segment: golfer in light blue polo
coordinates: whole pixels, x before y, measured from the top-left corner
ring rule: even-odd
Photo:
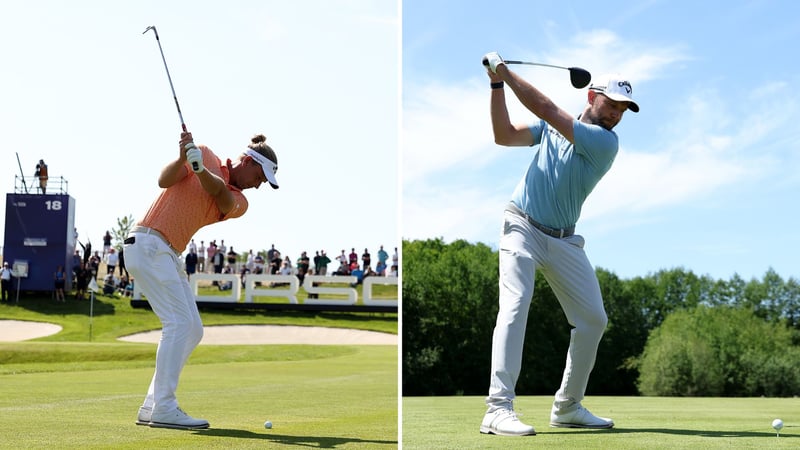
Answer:
[[[605,75],[589,87],[586,106],[577,119],[556,106],[549,98],[509,69],[497,53],[486,54],[491,88],[490,108],[495,143],[507,146],[534,146],[533,160],[516,188],[504,213],[504,222],[499,248],[499,309],[493,337],[490,386],[486,402],[488,408],[480,427],[480,433],[515,436],[535,435],[534,427],[521,422],[514,411],[515,387],[520,374],[524,339],[528,313],[533,294],[536,270],[540,270],[555,294],[572,329],[562,382],[552,406],[549,424],[553,427],[589,428],[612,428],[613,420],[595,416],[581,405],[607,320],[599,285],[595,272],[584,251],[584,239],[574,232],[584,201],[611,166],[618,151],[618,138],[613,129],[628,109],[637,113],[640,107],[633,101],[631,83],[619,75]],[[540,119],[532,124],[511,125],[505,99],[505,86],[509,87],[521,103]]]

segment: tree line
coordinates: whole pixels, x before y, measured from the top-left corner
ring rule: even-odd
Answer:
[[[587,394],[599,395],[742,396],[790,396],[800,394],[800,296],[800,285],[795,278],[783,279],[770,268],[761,279],[744,280],[736,274],[727,280],[718,280],[680,267],[623,280],[610,271],[596,268],[609,321],[599,349]],[[403,395],[485,395],[488,390],[492,334],[498,308],[498,254],[487,245],[460,240],[447,244],[441,239],[403,241],[402,313],[403,327]],[[569,340],[569,325],[553,293],[542,276],[537,273],[526,333],[522,372],[516,388],[519,395],[552,395],[560,384]]]

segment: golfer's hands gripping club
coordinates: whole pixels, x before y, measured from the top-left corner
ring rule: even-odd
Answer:
[[[490,52],[485,55],[482,60],[483,65],[487,67],[491,72],[497,74],[496,70],[499,65],[504,64],[503,60],[497,52]]]
[[[193,146],[186,152],[187,161],[189,162],[192,169],[195,173],[199,173],[204,171],[204,169],[202,157],[202,153],[200,149],[194,146],[194,144],[188,144]]]
[[[180,143],[182,151],[185,151],[185,158],[194,172],[199,173],[204,171],[204,169],[201,150],[194,144],[192,136],[190,132],[181,133],[181,139]]]

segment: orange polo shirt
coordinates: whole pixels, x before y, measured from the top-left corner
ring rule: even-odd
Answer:
[[[146,216],[136,224],[157,230],[168,240],[170,245],[176,249],[182,250],[199,229],[206,225],[241,216],[245,213],[248,207],[248,202],[240,189],[229,184],[230,175],[227,164],[223,165],[218,157],[207,147],[202,145],[198,147],[202,152],[205,169],[222,178],[233,195],[235,200],[235,205],[228,214],[224,215],[219,210],[213,197],[204,190],[197,176],[185,164],[186,176],[174,185],[162,190],[145,215]]]

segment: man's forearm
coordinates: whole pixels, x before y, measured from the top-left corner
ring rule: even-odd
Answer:
[[[167,188],[173,185],[182,179],[187,174],[183,161],[179,159],[176,159],[165,166],[162,170],[158,182],[160,188]]]
[[[204,190],[209,194],[215,198],[223,189],[227,189],[225,182],[218,176],[212,173],[207,170],[201,172],[196,174]]]
[[[491,90],[490,112],[495,143],[502,145],[506,145],[509,135],[513,130],[510,120],[506,102],[504,90],[501,88]]]
[[[227,185],[223,179],[215,174],[208,171],[208,170],[204,170],[196,174],[204,190],[213,197],[216,203],[217,207],[223,215],[228,213],[235,205],[233,196],[228,189]]]

